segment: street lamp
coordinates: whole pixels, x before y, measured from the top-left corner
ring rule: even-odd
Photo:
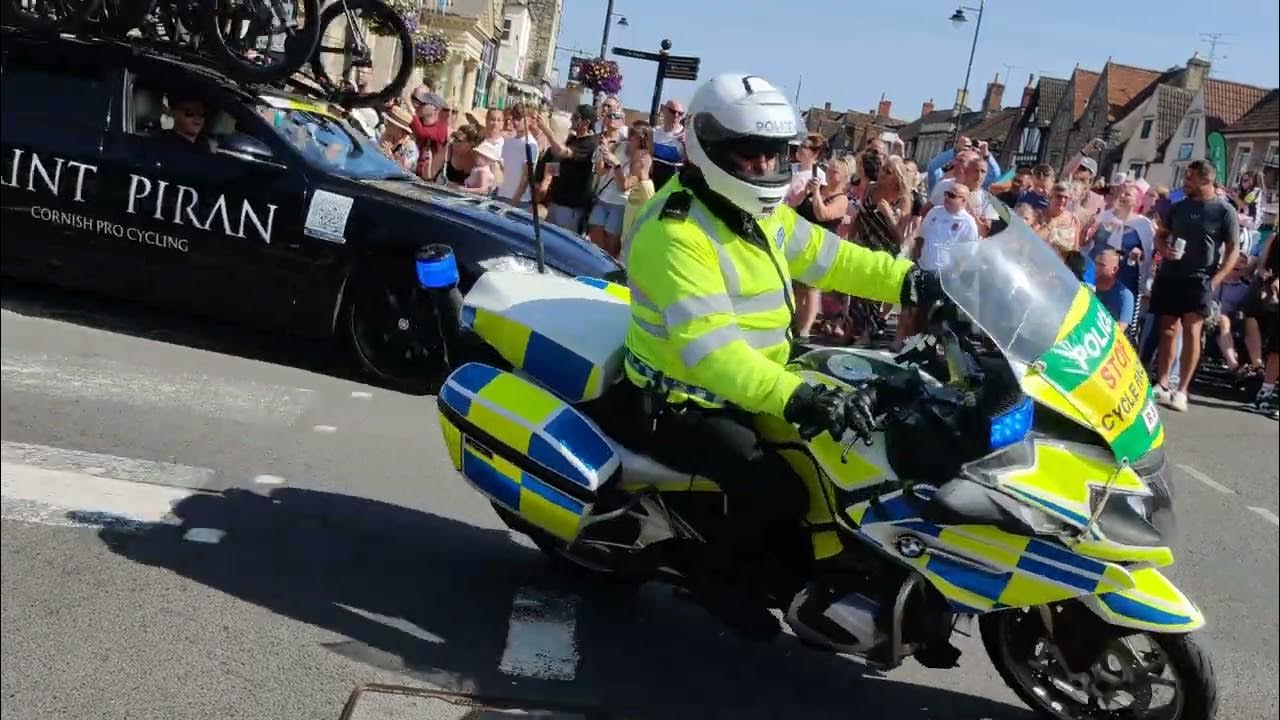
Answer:
[[[609,0],[608,2],[602,37],[602,42],[599,57],[603,59],[607,55],[610,26],[613,18],[618,17],[619,19],[617,24],[621,27],[629,27],[629,23],[624,14],[613,12],[614,0]]]
[[[985,5],[985,0],[980,0],[979,7],[959,6],[949,19],[956,29],[960,29],[968,20],[964,10],[974,11],[978,13],[965,79],[960,102],[957,103],[955,129],[953,136],[953,144],[958,139],[960,132],[960,120],[959,116],[962,111],[961,105],[968,100],[968,92],[970,77]]]

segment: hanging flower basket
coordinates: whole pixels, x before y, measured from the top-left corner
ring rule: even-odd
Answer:
[[[585,60],[581,65],[582,84],[590,90],[607,94],[616,94],[622,89],[622,76],[616,62],[604,59],[596,58]]]
[[[419,67],[429,67],[444,63],[448,54],[448,42],[443,32],[436,30],[420,30],[414,37],[414,64]]]
[[[420,0],[385,0],[385,4],[403,19],[411,36],[416,36],[419,30],[419,22],[422,10]],[[369,23],[370,31],[377,35],[389,36],[394,34],[392,28],[383,23],[379,22],[375,19],[371,19]]]

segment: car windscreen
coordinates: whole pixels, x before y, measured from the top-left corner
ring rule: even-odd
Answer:
[[[339,121],[329,116],[301,109],[281,109],[264,105],[259,108],[277,134],[304,155],[307,160],[335,174],[357,180],[378,179],[397,179],[414,177],[386,155],[371,141],[351,131]]]

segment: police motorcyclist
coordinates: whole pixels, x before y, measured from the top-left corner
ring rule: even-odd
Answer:
[[[795,111],[780,91],[760,77],[732,74],[716,76],[699,88],[687,109],[687,166],[642,208],[632,228],[627,262],[633,318],[627,334],[626,376],[658,400],[649,450],[659,460],[681,470],[715,479],[728,497],[730,526],[726,537],[711,540],[700,573],[690,573],[694,597],[749,637],[772,638],[781,628],[768,610],[768,578],[788,578],[788,568],[813,557],[797,526],[810,505],[804,486],[780,457],[759,447],[752,426],[752,414],[775,415],[799,426],[805,436],[827,431],[839,439],[847,428],[869,436],[875,399],[873,389],[843,391],[810,385],[784,367],[791,353],[792,281],[883,302],[914,304],[937,292],[932,279],[905,260],[862,248],[804,220],[782,201],[791,181],[787,146],[797,134]]]

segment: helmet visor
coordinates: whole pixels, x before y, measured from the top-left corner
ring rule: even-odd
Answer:
[[[695,118],[693,128],[708,156],[717,166],[737,179],[761,187],[776,187],[788,184],[791,178],[790,159],[790,143],[793,138],[756,134],[746,134],[730,131],[709,114],[704,113]]]

